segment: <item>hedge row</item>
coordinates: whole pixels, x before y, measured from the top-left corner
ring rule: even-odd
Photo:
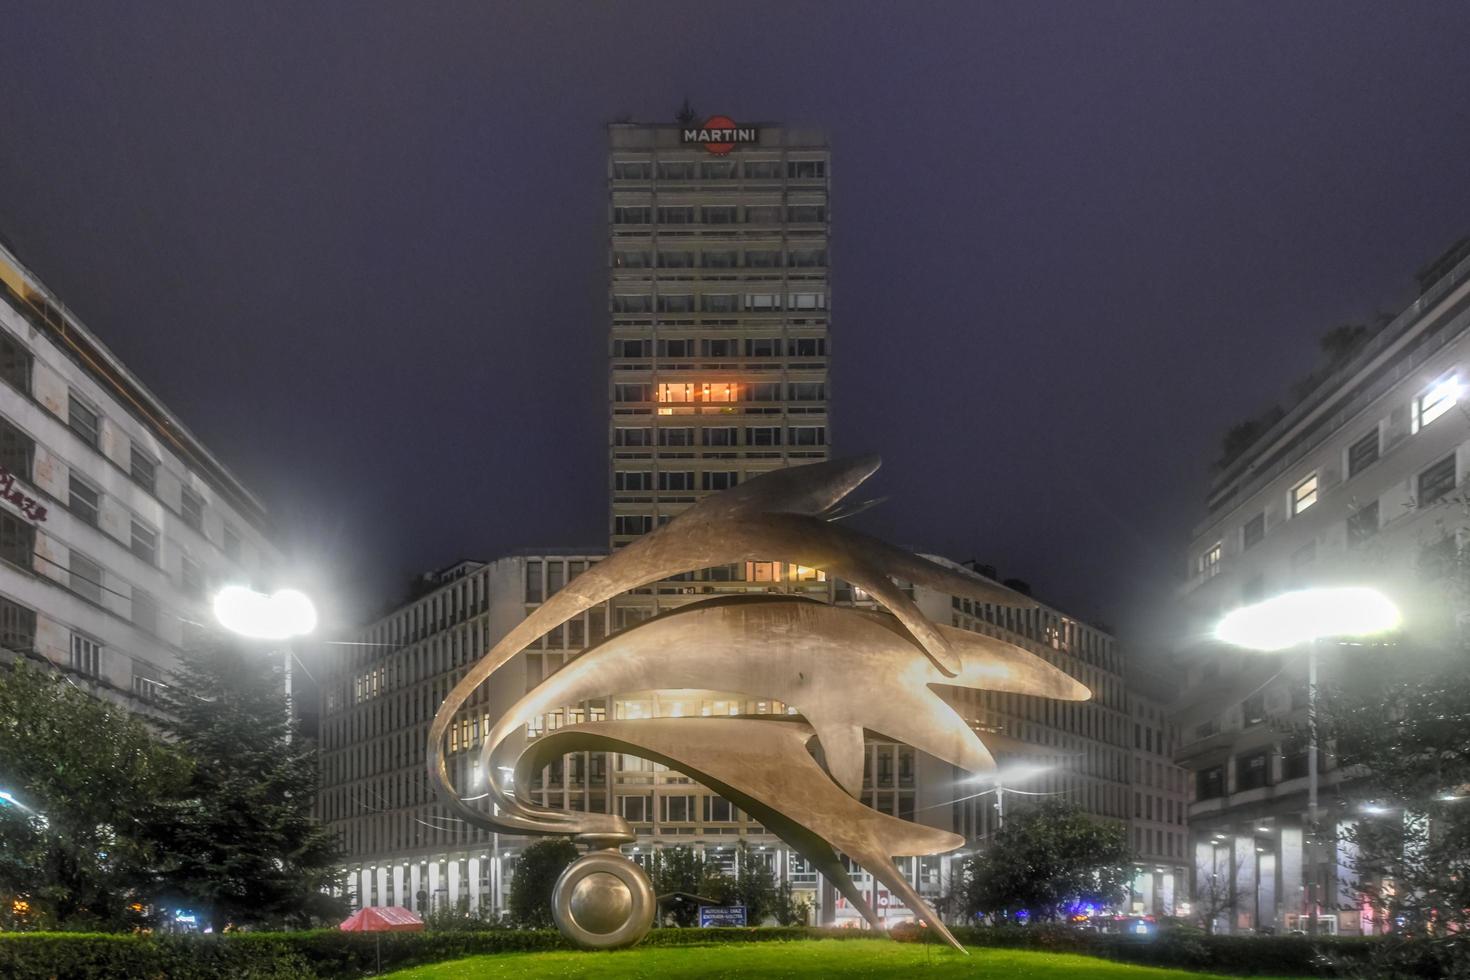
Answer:
[[[484,954],[568,948],[554,930],[361,934],[322,930],[285,933],[242,933],[219,936],[143,936],[57,933],[0,934],[0,976],[20,980],[95,980],[127,977],[142,980],[302,980],[349,980],[384,971]],[[1323,976],[1366,961],[1379,942],[1371,939],[1339,938],[1207,936],[1165,933],[1152,938],[1100,934],[1060,928],[1008,928],[958,927],[953,931],[965,945],[1028,948],[1099,956],[1132,963],[1243,975],[1261,974]],[[872,933],[854,929],[768,928],[660,929],[651,932],[643,944],[661,946],[717,942],[790,941],[819,938],[848,939],[872,938]],[[929,930],[899,928],[894,938],[910,941],[937,940]]]

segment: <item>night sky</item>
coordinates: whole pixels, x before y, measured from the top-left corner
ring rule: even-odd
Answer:
[[[1470,228],[1470,14],[1463,4],[602,3],[62,4],[10,3],[0,68],[0,234],[272,509],[300,581],[328,600],[330,621],[342,626],[402,592],[409,576],[469,556],[606,542],[605,122],[620,117],[669,122],[686,95],[700,113],[825,127],[833,141],[833,425],[837,453],[882,453],[878,490],[891,498],[864,526],[909,546],[994,564],[1055,604],[1113,624],[1140,650],[1168,639],[1157,613],[1170,602],[1222,429],[1273,400],[1314,365],[1316,339],[1327,327],[1405,305],[1417,270]]]

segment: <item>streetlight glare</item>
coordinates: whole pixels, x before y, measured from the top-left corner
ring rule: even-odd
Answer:
[[[311,633],[316,628],[317,618],[315,608],[308,597],[299,591],[286,589],[268,596],[243,586],[226,586],[216,595],[213,605],[215,615],[222,626],[231,631],[250,638],[268,640],[282,640]]]
[[[1009,784],[1051,771],[1053,767],[1045,765],[1034,765],[1019,764],[1009,766],[987,773],[976,775],[974,779],[981,782],[995,782],[1003,784]]]
[[[1238,646],[1265,651],[1279,651],[1321,638],[1336,636],[1364,636],[1392,630],[1400,624],[1400,613],[1394,603],[1377,590],[1365,587],[1311,589],[1287,593],[1262,602],[1235,610],[1223,618],[1216,630],[1216,639]]]

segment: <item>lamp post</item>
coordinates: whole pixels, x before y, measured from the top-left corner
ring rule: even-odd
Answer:
[[[267,595],[243,586],[231,585],[221,589],[214,598],[213,607],[216,619],[222,627],[238,635],[252,639],[283,642],[284,684],[288,718],[292,718],[292,660],[294,655],[290,642],[293,637],[309,635],[317,626],[317,615],[314,605],[306,595],[296,590],[286,589]],[[287,740],[291,737],[288,725]]]
[[[1242,648],[1265,652],[1280,652],[1305,644],[1307,653],[1308,791],[1308,829],[1313,858],[1311,883],[1309,933],[1316,934],[1320,903],[1315,872],[1319,831],[1318,795],[1319,788],[1317,717],[1319,648],[1325,640],[1369,636],[1390,631],[1399,625],[1402,617],[1394,603],[1374,588],[1358,587],[1315,588],[1285,593],[1264,601],[1236,609],[1222,619],[1214,633],[1218,640]]]

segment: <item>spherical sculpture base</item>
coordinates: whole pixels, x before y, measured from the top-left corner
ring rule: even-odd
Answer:
[[[655,898],[649,879],[640,867],[613,851],[593,851],[575,861],[559,877],[552,894],[552,913],[559,930],[576,945],[590,949],[606,949],[633,945],[651,929],[655,908]]]

